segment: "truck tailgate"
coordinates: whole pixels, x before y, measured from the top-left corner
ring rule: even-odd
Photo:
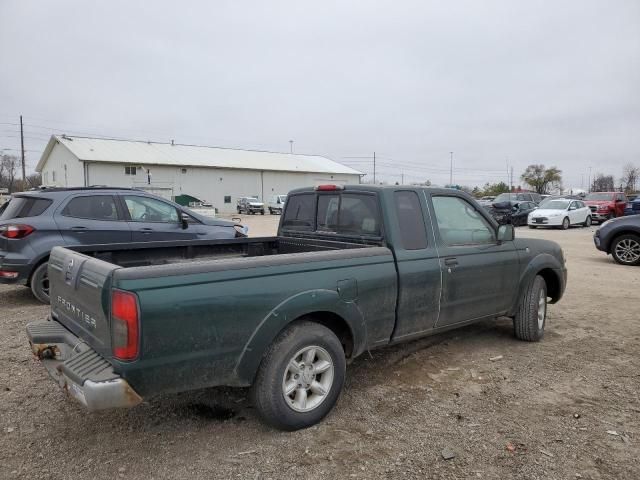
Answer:
[[[101,355],[107,358],[111,358],[111,335],[109,321],[109,312],[111,280],[113,271],[121,267],[60,247],[56,247],[51,251],[48,270],[50,289],[51,316],[67,328]]]

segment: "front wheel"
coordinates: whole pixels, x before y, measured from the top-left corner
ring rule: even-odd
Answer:
[[[534,225],[529,225],[530,230],[531,229],[533,229],[538,228]]]
[[[33,271],[30,281],[30,287],[36,299],[45,304],[50,304],[49,290],[48,267],[48,262],[44,262]]]
[[[565,217],[562,222],[561,227],[561,229],[565,230],[569,229],[570,225],[570,221],[568,217]]]
[[[265,422],[279,429],[291,431],[309,427],[319,422],[331,411],[339,396],[344,383],[346,364],[344,351],[339,340],[333,332],[322,325],[307,321],[294,324],[284,330],[267,351],[262,360],[252,391],[254,405]]]
[[[611,255],[616,262],[622,265],[628,265],[635,266],[640,265],[640,236],[632,234],[627,234],[616,238],[611,246]]]
[[[547,306],[547,294],[546,283],[542,277],[537,275],[527,287],[520,300],[517,313],[513,320],[514,326],[514,333],[517,338],[524,341],[536,342],[542,339],[546,322]]]
[[[265,214],[265,210],[263,210],[265,209],[261,210],[260,214],[261,212],[261,215],[263,215]]]
[[[590,227],[592,223],[592,220],[590,215],[589,214],[586,218],[584,223],[583,224],[584,227]]]

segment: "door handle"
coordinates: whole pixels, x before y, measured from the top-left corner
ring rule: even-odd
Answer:
[[[87,227],[81,226],[75,226],[70,228],[72,229],[70,230],[76,230],[74,231],[81,230],[87,230]]]
[[[445,266],[451,267],[453,266],[457,266],[458,264],[457,258],[453,257],[448,257],[450,258],[445,258],[444,262]]]

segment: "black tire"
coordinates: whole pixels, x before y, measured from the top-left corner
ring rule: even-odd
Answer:
[[[44,262],[33,271],[29,281],[31,290],[36,299],[45,304],[50,304],[49,291],[48,268],[48,262]]]
[[[588,215],[583,224],[584,227],[590,227],[592,224],[591,216],[589,215]]]
[[[640,248],[640,236],[633,234],[626,234],[615,238],[610,247],[610,252],[613,258],[618,264],[630,266],[636,266],[640,265],[640,257],[636,257],[636,254]]]
[[[262,214],[260,215],[264,215],[265,214],[265,210],[263,208],[260,213]]]
[[[546,283],[542,277],[538,275],[529,284],[521,297],[517,313],[513,320],[514,328],[514,333],[517,338],[524,341],[533,342],[540,341],[543,337],[546,324],[547,302],[547,294]],[[541,323],[539,321],[540,298],[544,298],[544,306],[543,317]]]
[[[274,214],[272,208],[269,208],[269,214],[272,215]]]
[[[534,225],[529,225],[529,228],[531,229],[535,229],[538,227]]]
[[[240,207],[237,207],[237,213],[240,214],[242,213]]]
[[[562,225],[559,227],[563,230],[566,230],[570,228],[570,219],[567,217],[566,216],[563,220]]]
[[[252,388],[252,394],[254,405],[264,421],[275,428],[291,431],[309,427],[319,422],[332,410],[341,392],[344,383],[346,364],[344,351],[340,342],[334,333],[322,325],[308,321],[300,321],[285,329],[268,349],[263,358]],[[321,347],[330,357],[333,364],[333,374],[332,381],[324,398],[314,409],[304,412],[296,411],[285,399],[283,383],[289,371],[289,365],[299,351],[310,346]]]

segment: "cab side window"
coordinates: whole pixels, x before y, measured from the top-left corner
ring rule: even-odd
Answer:
[[[460,197],[450,196],[433,196],[432,200],[437,223],[441,239],[443,243],[449,246],[478,245],[496,243],[495,231],[493,227],[470,203]]]
[[[395,207],[399,226],[401,242],[405,250],[415,250],[427,248],[427,244],[426,227],[422,213],[422,209],[419,198],[417,193],[413,191],[399,191],[394,193]]]

